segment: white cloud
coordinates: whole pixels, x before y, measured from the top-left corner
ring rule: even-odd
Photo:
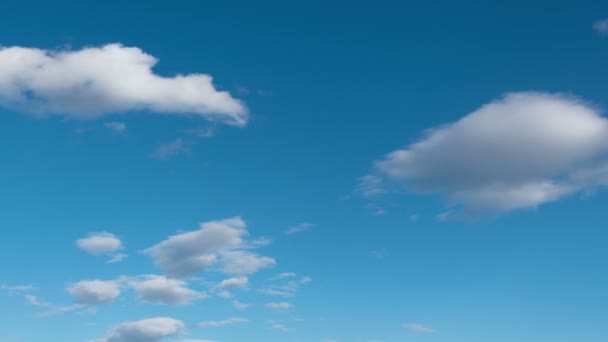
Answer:
[[[222,272],[229,274],[246,275],[255,273],[264,268],[267,268],[276,265],[276,261],[272,258],[258,255],[247,251],[237,250],[233,250],[229,251],[221,252]]]
[[[199,323],[198,326],[201,327],[207,328],[212,327],[222,327],[239,323],[246,323],[250,320],[243,318],[236,317],[232,317],[221,321],[208,321]]]
[[[300,233],[308,230],[314,225],[310,223],[302,223],[296,226],[289,227],[285,232],[286,235],[290,235]]]
[[[18,294],[29,292],[36,290],[34,286],[28,285],[0,285],[0,291],[4,291],[8,296],[12,296]]]
[[[608,183],[608,120],[600,116],[596,109],[574,98],[555,94],[525,92],[508,94],[502,99],[492,102],[471,113],[454,123],[432,129],[423,139],[404,148],[390,153],[376,163],[373,175],[382,181],[374,182],[384,190],[387,182],[395,182],[417,192],[442,194],[450,203],[462,205],[476,211],[501,213],[516,209],[536,207],[544,203],[557,200],[569,194]]]
[[[121,240],[114,235],[110,233],[104,232],[98,232],[96,233],[90,233],[88,237],[77,240],[77,244],[79,248],[88,253],[93,255],[97,255],[110,254],[119,250],[122,248],[122,244]]]
[[[121,134],[126,132],[127,128],[126,124],[122,122],[114,121],[110,121],[112,122],[108,122],[104,123],[104,127],[118,134]]]
[[[111,302],[120,295],[119,285],[114,281],[90,280],[84,280],[76,283],[67,288],[68,293],[72,296],[77,303],[87,305],[103,304]]]
[[[272,281],[284,281],[286,282],[272,284],[260,289],[259,293],[270,296],[289,297],[295,296],[297,291],[302,285],[310,283],[313,280],[309,277],[303,277],[299,279],[295,280],[286,280],[296,277],[295,273],[283,273],[270,279]]]
[[[153,73],[152,68],[159,62],[156,58],[135,47],[126,47],[119,44],[109,44],[99,47],[91,47],[73,51],[55,51],[22,47],[0,47],[0,104],[5,107],[38,114],[51,114],[80,119],[97,117],[110,113],[117,113],[133,111],[143,111],[183,115],[197,115],[215,121],[241,126],[246,124],[248,117],[245,106],[227,92],[217,90],[213,84],[211,76],[204,74],[192,74],[164,77]]]
[[[85,308],[85,304],[76,304],[68,306],[60,306],[49,303],[33,295],[27,294],[23,296],[30,305],[43,308],[48,310],[40,314],[43,316],[49,316],[57,314],[60,314],[68,312]]]
[[[217,288],[222,290],[238,288],[246,288],[248,283],[248,278],[246,277],[232,277],[234,278],[229,278],[222,281],[217,285]]]
[[[168,278],[164,276],[154,275],[145,275],[132,280],[128,281],[129,285],[134,288],[138,295],[140,300],[151,303],[173,305],[184,305],[196,300],[203,299],[207,297],[204,293],[195,291],[186,287],[187,283],[182,280]]]
[[[177,234],[146,250],[145,253],[151,256],[157,265],[169,275],[179,277],[190,275],[206,270],[215,263],[219,263],[219,269],[227,274],[244,275],[254,273],[262,268],[271,266],[276,263],[273,258],[264,257],[247,251],[239,250],[248,246],[244,238],[248,234],[245,223],[239,216],[227,219],[207,222],[201,224],[201,228],[195,231]]]
[[[285,311],[290,309],[293,307],[290,303],[286,302],[281,302],[277,303],[267,303],[265,306],[270,309],[276,311]]]
[[[231,298],[232,296],[229,290],[236,289],[242,289],[247,287],[249,279],[246,277],[235,277],[227,279],[222,281],[214,287],[214,291],[218,294],[217,295],[223,298]]]
[[[601,19],[603,20],[599,20],[593,23],[593,29],[600,34],[606,36],[608,36],[608,19]]]
[[[298,275],[296,273],[292,272],[283,272],[270,279],[271,281],[280,280],[288,278],[294,278]]]
[[[405,323],[404,325],[403,323],[403,328],[411,332],[420,333],[432,333],[436,332],[433,328],[427,327],[421,324],[417,323]]]
[[[122,261],[128,257],[128,255],[124,253],[117,253],[111,256],[111,257],[107,262],[108,264],[117,263]]]
[[[282,324],[276,323],[277,324],[272,324],[270,325],[270,329],[285,332],[291,332],[295,331],[295,329],[290,327],[288,327]]]
[[[164,143],[157,146],[152,155],[155,158],[161,160],[167,160],[177,155],[182,154],[187,154],[191,152],[189,144],[182,139],[178,138],[174,140],[167,143]]]
[[[142,320],[122,323],[110,331],[106,337],[94,340],[91,342],[153,342],[162,340],[164,338],[175,336],[179,334],[185,327],[181,321],[167,317],[158,317]]]
[[[253,304],[245,303],[243,303],[237,300],[234,300],[232,303],[234,308],[240,311],[245,310],[253,306]]]

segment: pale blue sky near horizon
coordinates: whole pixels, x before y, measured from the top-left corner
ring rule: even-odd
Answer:
[[[48,2],[7,0],[0,7],[0,209],[3,235],[0,245],[0,342],[77,341],[124,342],[185,341],[404,342],[536,342],[605,341],[608,337],[608,249],[606,177],[601,168],[608,149],[604,149],[608,39],[608,5],[597,1],[426,2],[416,1],[297,1]],[[47,50],[48,66],[61,50],[67,54],[89,48],[103,56],[103,46],[135,47],[159,60],[151,71],[168,79],[177,75],[206,74],[213,76],[212,97],[225,90],[231,98],[166,100],[134,98],[154,82],[143,82],[119,94],[100,88],[84,106],[116,108],[92,118],[70,106],[98,80],[131,85],[130,75],[105,71],[61,89],[58,85],[96,63],[85,56],[51,76],[39,74],[40,67],[28,65],[15,77],[6,71],[24,63],[22,57],[8,67],[10,47]],[[586,129],[563,138],[564,127],[546,122],[530,129],[544,149],[536,154],[521,148],[521,158],[499,154],[504,140],[474,149],[486,158],[464,165],[469,151],[458,143],[483,138],[452,124],[489,103],[498,104],[487,120],[519,110],[534,116],[543,104],[562,114],[567,126]],[[240,217],[246,226],[241,242],[209,252],[197,250],[205,241],[168,253],[160,242],[198,229],[201,222],[221,225],[224,232],[242,231],[221,220]],[[211,266],[174,279],[163,260],[191,252],[218,258]],[[121,333],[122,324],[156,317],[171,318],[184,325],[158,336]],[[81,298],[71,289],[82,280],[101,280],[121,291],[109,300]],[[122,247],[96,254],[76,242],[100,231],[110,233]],[[147,276],[165,279],[172,285],[150,294],[137,287]],[[221,280],[247,277],[247,286],[230,288],[230,299],[220,291]],[[487,183],[448,174],[447,167],[488,176]],[[443,145],[431,143],[436,131],[456,138]],[[537,162],[545,154],[563,154],[569,158]],[[400,149],[408,153],[408,160],[386,155]],[[235,250],[252,258],[227,261]],[[496,126],[530,128],[507,120]],[[519,140],[517,128],[500,139]],[[495,185],[511,197],[487,193]],[[247,122],[238,126],[228,121],[236,115]],[[12,86],[24,95],[17,106]],[[107,263],[120,253],[127,255],[123,261]],[[270,303],[290,303],[284,311]],[[509,93],[523,94],[523,99],[504,97]],[[247,267],[247,271],[228,271],[229,267]],[[170,302],[179,296],[185,303]]]

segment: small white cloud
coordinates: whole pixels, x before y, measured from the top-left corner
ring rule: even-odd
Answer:
[[[270,279],[272,281],[277,283],[270,284],[265,287],[260,289],[258,293],[269,296],[290,297],[295,296],[298,290],[302,285],[310,283],[313,280],[309,277],[303,277],[299,279],[292,279],[297,276],[293,273],[283,273]]]
[[[208,321],[199,323],[198,326],[201,327],[207,328],[214,327],[222,327],[239,323],[246,323],[250,320],[243,318],[236,317],[232,317],[221,321]]]
[[[285,311],[290,309],[293,307],[290,303],[286,302],[279,302],[277,303],[267,303],[265,306],[269,309],[273,310],[274,311]]]
[[[604,36],[608,36],[608,19],[601,19],[603,20],[599,20],[593,23],[593,29],[600,34]]]
[[[191,275],[206,270],[214,264],[218,264],[218,269],[226,274],[245,276],[276,264],[274,259],[256,254],[242,248],[249,248],[249,244],[244,238],[248,234],[245,223],[239,216],[227,219],[202,223],[200,230],[177,234],[158,244],[148,249],[144,252],[152,257],[157,265],[163,269],[169,276],[180,277]]]
[[[290,272],[283,272],[270,279],[272,281],[280,280],[288,278],[294,278],[298,275],[296,273]]]
[[[220,282],[217,286],[218,289],[225,290],[239,288],[246,288],[248,283],[248,278],[246,277],[232,277],[234,278],[229,278],[224,280]]]
[[[127,254],[123,253],[117,253],[113,255],[112,255],[110,259],[106,262],[109,264],[121,262],[127,258],[128,256]]]
[[[168,337],[176,336],[183,330],[185,326],[181,321],[167,317],[156,317],[137,321],[125,322],[117,326],[110,331],[107,336],[102,338],[91,341],[92,342],[156,342]]]
[[[286,235],[290,235],[300,233],[308,230],[314,225],[310,223],[302,223],[296,226],[289,227],[285,232]]]
[[[170,142],[161,144],[157,146],[152,155],[155,158],[159,160],[167,160],[177,155],[182,154],[187,154],[191,152],[190,145],[180,138],[178,138]]]
[[[122,241],[113,234],[105,232],[98,232],[96,233],[90,233],[88,237],[77,240],[77,244],[79,248],[88,253],[93,255],[97,255],[110,254],[116,252],[122,248]]]
[[[175,115],[197,115],[213,121],[217,121],[239,126],[245,125],[248,119],[247,111],[244,105],[225,91],[218,91],[213,84],[211,76],[204,74],[190,74],[165,77],[153,73],[152,68],[159,62],[156,58],[135,47],[126,47],[119,44],[109,44],[99,47],[91,47],[73,51],[54,51],[23,47],[0,47],[0,105],[10,108],[42,115],[60,115],[77,119],[95,118],[110,113],[122,113],[134,111],[154,112]]]
[[[46,309],[47,310],[40,315],[45,316],[49,316],[68,312],[85,308],[86,306],[83,304],[76,304],[68,306],[60,306],[49,303],[33,295],[27,294],[23,296],[30,305]]]
[[[270,329],[279,331],[284,332],[294,332],[295,330],[295,328],[288,327],[282,324],[278,324],[272,324],[270,325]]]
[[[172,276],[182,276],[191,275],[204,270],[217,261],[217,253],[223,250],[239,247],[243,242],[243,237],[247,235],[246,224],[239,216],[227,219],[202,223],[200,229],[193,231],[174,235],[162,242],[146,250],[145,253],[151,256],[159,267]]]
[[[227,274],[246,275],[255,273],[262,269],[276,265],[276,261],[272,258],[258,255],[247,251],[239,250],[224,251],[221,254],[222,271]]]
[[[173,279],[157,275],[144,275],[128,281],[128,284],[135,289],[141,301],[158,304],[175,305],[183,305],[191,303],[193,301],[203,299],[207,297],[204,293],[195,291],[186,287],[188,282],[177,279]]]
[[[253,306],[253,304],[245,303],[243,303],[237,300],[234,300],[232,303],[234,308],[240,311],[245,310]]]
[[[68,293],[73,297],[76,303],[87,305],[105,304],[111,302],[120,295],[119,285],[114,281],[90,280],[84,280],[76,283],[67,288]]]
[[[214,287],[214,290],[219,297],[224,298],[231,298],[232,296],[230,290],[237,289],[241,289],[246,288],[249,280],[247,277],[234,277],[232,278],[226,279],[222,281]]]
[[[432,328],[423,325],[418,323],[405,323],[402,327],[408,331],[418,333],[435,333],[436,331]]]
[[[124,133],[127,131],[127,127],[125,123],[116,121],[111,121],[113,122],[108,122],[104,123],[104,127],[105,127],[115,133],[120,134]]]

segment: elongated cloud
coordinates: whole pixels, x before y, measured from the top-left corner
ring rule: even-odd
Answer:
[[[90,342],[152,342],[159,341],[165,338],[174,336],[178,334],[183,330],[185,326],[181,321],[167,317],[156,317],[137,321],[125,322],[117,326],[109,332],[108,336]]]
[[[454,123],[432,129],[423,139],[408,146],[390,153],[376,163],[372,176],[376,177],[375,186],[381,188],[389,184],[403,185],[412,191],[442,194],[451,204],[459,204],[478,211],[505,212],[516,209],[534,207],[582,190],[608,184],[608,121],[594,108],[576,98],[553,94],[525,92],[508,94],[503,98],[490,103],[471,113]],[[378,194],[383,190],[366,189],[366,194]]]
[[[0,47],[0,105],[10,108],[42,115],[60,115],[77,119],[95,118],[110,113],[121,113],[133,111],[143,111],[182,115],[197,115],[212,120],[240,126],[245,125],[248,118],[245,106],[227,92],[217,90],[212,82],[212,77],[206,74],[191,74],[166,77],[155,74],[151,69],[159,62],[156,58],[135,47],[126,47],[119,44],[110,44],[99,47],[91,47],[78,50],[67,50],[57,51],[23,47]]]
[[[182,280],[168,278],[163,276],[153,275],[145,275],[129,281],[128,284],[134,288],[138,294],[140,300],[151,303],[173,305],[183,305],[191,303],[193,301],[206,298],[204,293],[195,291],[186,287],[187,283]]]

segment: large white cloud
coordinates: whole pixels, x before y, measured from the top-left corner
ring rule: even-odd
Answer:
[[[373,175],[382,181],[374,182],[376,187],[393,182],[403,184],[411,190],[428,193],[441,193],[451,204],[459,204],[474,210],[482,211],[503,212],[515,209],[534,207],[578,191],[605,184],[608,179],[608,121],[593,107],[575,98],[556,94],[526,92],[508,94],[503,98],[485,105],[454,123],[432,129],[423,139],[408,146],[390,153],[376,163]],[[374,194],[383,192],[366,190],[367,194]]]
[[[152,342],[159,341],[165,338],[174,336],[178,334],[183,330],[185,326],[181,321],[167,317],[156,317],[137,321],[125,322],[117,326],[109,332],[108,336],[90,342]]]
[[[195,300],[206,298],[204,293],[195,291],[186,287],[187,283],[183,280],[167,278],[167,277],[155,275],[146,275],[131,280],[127,283],[133,287],[138,294],[140,300],[151,303],[174,305],[181,305],[188,304]]]
[[[76,283],[67,288],[67,290],[73,297],[77,303],[87,305],[102,304],[111,302],[120,295],[120,289],[118,284],[114,281],[90,280],[84,280]]]
[[[188,276],[207,269],[217,261],[220,265],[220,270],[229,274],[250,274],[262,268],[271,266],[275,264],[274,259],[260,256],[255,253],[241,250],[249,247],[243,238],[248,234],[245,223],[239,216],[226,219],[202,223],[198,230],[174,235],[145,251],[149,255],[154,259],[155,263],[169,275],[175,277]]]
[[[91,47],[78,50],[68,50],[56,51],[22,47],[0,47],[0,105],[15,109],[38,114],[55,114],[75,118],[94,118],[109,113],[117,113],[140,110],[163,113],[199,115],[211,120],[220,121],[235,125],[244,125],[247,121],[247,112],[245,106],[227,92],[217,90],[212,82],[212,77],[206,74],[191,74],[166,77],[155,74],[151,69],[159,62],[156,58],[135,47],[126,47],[119,44],[109,44],[99,47]]]

